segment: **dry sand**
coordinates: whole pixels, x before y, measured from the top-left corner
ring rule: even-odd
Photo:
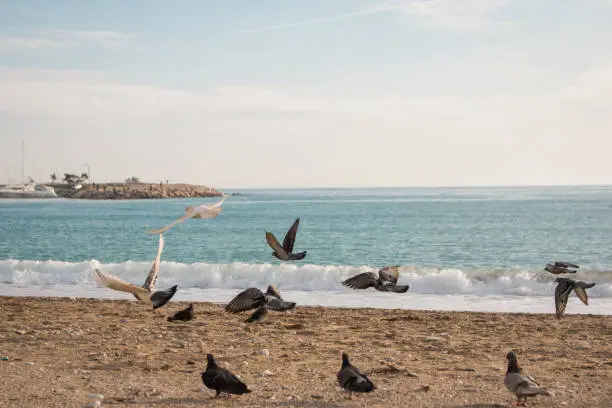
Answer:
[[[189,406],[278,407],[510,407],[516,401],[503,385],[506,351],[517,349],[521,367],[554,393],[553,397],[539,396],[527,402],[530,407],[612,407],[612,316],[568,315],[560,322],[551,314],[517,314],[299,307],[287,313],[270,312],[265,321],[249,325],[243,323],[249,312],[233,315],[224,313],[221,306],[209,303],[195,303],[196,320],[185,323],[169,323],[165,318],[188,304],[175,301],[157,313],[132,300],[118,301],[88,299],[0,297],[0,356],[7,356],[9,361],[0,361],[0,407],[83,407],[89,402],[88,393],[104,394],[103,407],[185,407]],[[253,393],[212,400],[214,392],[204,389],[200,378],[206,353],[213,353],[221,365],[227,367],[249,385]],[[335,376],[340,366],[340,350],[347,350],[354,364],[370,377],[379,389],[349,401],[337,385]],[[269,355],[260,354],[262,349],[268,349]]]

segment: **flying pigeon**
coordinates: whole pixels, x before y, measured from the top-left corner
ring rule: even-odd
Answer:
[[[306,255],[307,251],[296,253],[292,253],[300,220],[298,216],[286,234],[283,241],[282,247],[272,232],[266,232],[266,239],[269,245],[274,251],[272,255],[278,259],[284,261],[302,260]]]
[[[508,366],[504,381],[506,388],[511,392],[517,396],[517,406],[526,406],[527,397],[533,397],[537,395],[543,395],[550,396],[551,394],[546,389],[539,386],[533,377],[523,374],[521,369],[518,365],[516,354],[512,351],[507,353]]]
[[[177,290],[177,284],[168,289],[152,292],[146,289],[124,281],[119,278],[109,274],[106,274],[96,268],[94,277],[98,283],[111,289],[131,293],[139,300],[147,304],[152,306],[154,310],[165,305],[174,295]]]
[[[200,375],[205,386],[208,388],[216,391],[214,398],[217,398],[221,392],[227,393],[229,399],[231,394],[237,394],[239,395],[251,392],[245,384],[241,381],[232,373],[228,370],[217,365],[212,354],[207,354],[207,369]]]
[[[576,273],[579,267],[578,265],[566,262],[562,262],[558,261],[553,264],[548,263],[544,269],[549,272],[555,274],[572,273]]]
[[[400,266],[396,265],[394,266],[386,266],[378,271],[378,276],[372,272],[367,272],[361,273],[349,278],[342,282],[342,285],[355,289],[366,289],[373,286],[377,291],[389,292],[404,293],[409,290],[409,285],[396,285],[399,277],[399,270]]]
[[[164,246],[163,234],[159,234],[159,240],[158,251],[149,273],[144,283],[141,287],[128,283],[115,276],[105,273],[97,269],[94,272],[94,277],[97,282],[113,290],[128,292],[133,294],[135,298],[145,303],[152,305],[154,310],[167,303],[174,295],[177,289],[176,285],[169,289],[160,291],[154,291],[156,281],[158,276],[160,263],[161,254]]]
[[[560,319],[563,315],[565,311],[570,293],[573,289],[578,298],[586,305],[588,305],[588,297],[586,291],[586,289],[593,287],[596,283],[589,283],[568,278],[556,278],[554,282],[558,283],[555,289],[555,300],[556,316]]]
[[[285,311],[294,308],[296,304],[295,302],[288,302],[283,300],[280,294],[273,285],[269,285],[265,293],[254,287],[249,288],[236,295],[225,307],[225,312],[236,313],[248,310],[257,309],[245,322],[249,323],[260,320],[267,315],[268,310],[279,311]]]
[[[203,204],[199,206],[187,206],[185,209],[185,214],[181,217],[166,226],[156,230],[152,230],[146,231],[150,234],[159,234],[165,232],[173,226],[186,220],[190,218],[201,219],[214,219],[221,213],[222,209],[221,205],[229,196],[228,194],[224,194],[218,202],[211,206]]]
[[[355,367],[351,364],[347,353],[342,352],[342,365],[337,374],[337,381],[341,387],[349,392],[349,399],[352,399],[352,392],[367,393],[372,391],[376,388],[372,382]]]
[[[188,321],[193,319],[193,304],[190,304],[186,309],[177,312],[172,316],[170,316],[166,319],[169,321]]]

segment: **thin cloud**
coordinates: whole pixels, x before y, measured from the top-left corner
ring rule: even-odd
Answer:
[[[57,49],[75,47],[82,47],[92,45],[110,47],[119,45],[125,43],[130,36],[119,32],[99,30],[77,30],[73,31],[57,29],[43,29],[33,31],[25,35],[20,35],[10,34],[0,35],[0,51],[37,51],[51,49]]]
[[[238,33],[255,33],[336,22],[357,17],[390,12],[400,12],[416,20],[417,24],[424,26],[457,30],[462,31],[478,31],[494,25],[506,25],[510,23],[496,21],[492,16],[494,11],[506,5],[510,0],[397,0],[399,1],[385,2],[360,10],[333,16],[329,16],[283,24],[263,26],[258,28],[242,30]]]

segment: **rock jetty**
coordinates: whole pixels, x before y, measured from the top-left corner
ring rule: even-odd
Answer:
[[[174,198],[209,197],[222,196],[221,192],[213,188],[199,185],[183,184],[143,183],[92,183],[90,184],[84,184],[81,188],[77,189],[70,185],[62,184],[58,184],[52,185],[58,197],[76,199],[89,199],[93,200],[104,199],[109,199],[113,200],[122,199],[151,199]]]

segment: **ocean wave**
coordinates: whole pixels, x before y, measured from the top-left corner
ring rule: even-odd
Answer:
[[[252,286],[263,287],[274,283],[280,290],[323,291],[353,291],[342,286],[340,282],[357,273],[377,270],[378,268],[367,266],[330,266],[282,264],[255,264],[237,263],[223,264],[162,262],[157,287],[166,287],[177,283],[179,287],[207,289],[215,288],[228,289],[241,289]],[[491,269],[479,268],[471,269],[416,267],[405,267],[401,269],[399,284],[410,284],[410,292],[441,295],[507,295],[526,296],[535,295],[550,296],[556,276],[539,269]],[[0,260],[0,283],[22,286],[78,285],[96,285],[91,272],[97,268],[138,285],[143,284],[151,266],[150,262],[99,263],[96,259],[78,263],[56,261]],[[596,270],[582,270],[571,278],[598,283],[588,292],[590,297],[612,298],[612,272]]]

